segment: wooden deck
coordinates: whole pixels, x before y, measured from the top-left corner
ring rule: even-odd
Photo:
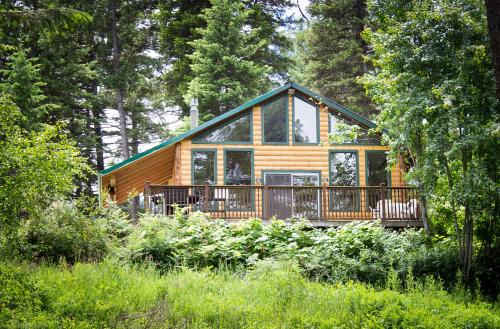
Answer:
[[[393,227],[422,227],[417,191],[415,187],[392,187],[378,186],[374,187],[358,186],[284,186],[250,185],[152,185],[146,183],[144,193],[146,210],[156,214],[172,214],[176,206],[187,208],[188,212],[201,211],[208,214],[213,218],[220,218],[230,222],[248,218],[259,218],[266,222],[273,218],[279,219],[302,218],[308,219],[313,226],[324,227],[339,226],[354,220],[381,220],[383,225]]]

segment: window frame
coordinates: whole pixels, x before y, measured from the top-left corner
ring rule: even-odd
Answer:
[[[251,107],[248,112],[245,112],[234,117],[209,129],[202,133],[192,138],[191,141],[192,144],[235,144],[240,145],[249,144],[249,145],[253,144],[253,110]],[[250,119],[249,118],[250,141],[216,141],[212,142],[208,141],[200,141],[195,139],[202,138],[225,125],[230,124],[242,118],[248,115]]]
[[[386,163],[389,164],[387,160],[387,152],[389,151],[383,150],[365,150],[365,185],[368,186],[369,171],[368,166],[368,154],[374,154],[381,153],[385,154],[386,158]],[[388,187],[392,186],[392,169],[390,170],[386,170],[387,174],[387,180],[388,184],[387,187]],[[370,210],[370,206],[368,200],[365,201],[366,206],[366,210]],[[387,190],[388,196],[392,196],[392,190]]]
[[[227,184],[227,180],[226,173],[227,166],[226,162],[227,158],[227,152],[251,152],[250,162],[251,160],[251,180],[250,185],[233,185],[236,186],[251,186],[255,185],[255,172],[254,168],[255,164],[254,157],[254,148],[224,148],[223,153],[223,181],[224,185],[233,186]],[[255,189],[251,193],[251,206],[248,208],[235,209],[228,206],[230,205],[225,204],[225,210],[230,211],[255,211]]]
[[[191,149],[191,184],[194,185],[201,185],[195,183],[195,177],[194,173],[195,169],[194,164],[194,153],[199,152],[210,152],[214,153],[214,184],[210,184],[213,185],[217,185],[217,149],[215,148],[199,148],[195,149]]]
[[[320,107],[316,104],[310,101],[301,95],[293,94],[292,97],[292,144],[303,145],[319,145],[320,143]],[[295,99],[296,97],[308,104],[315,107],[316,111],[316,134],[317,142],[309,143],[311,142],[299,142],[295,140],[296,135],[295,132]]]
[[[356,156],[356,186],[360,186],[359,163],[359,150],[353,149],[335,149],[328,151],[328,168],[329,186],[334,186],[332,183],[332,172],[331,170],[332,160],[331,153],[354,153]],[[329,192],[329,210],[333,212],[343,212],[354,211],[358,212],[361,208],[361,194],[359,190],[358,193],[357,203],[353,209],[333,209],[333,194]]]
[[[279,95],[267,101],[262,103],[260,106],[261,116],[260,114],[261,122],[261,141],[262,145],[289,145],[289,101],[288,94],[282,94],[284,95]],[[280,100],[278,99],[285,98],[285,111],[286,115],[285,130],[286,142],[266,142],[265,139],[264,115],[264,107],[275,101]]]
[[[383,150],[365,150],[365,185],[368,186],[369,173],[368,168],[369,163],[368,162],[368,154],[384,154],[386,158],[386,161],[387,165],[389,164],[387,160],[387,152],[389,151]],[[393,186],[392,185],[392,170],[386,170],[387,174],[387,180],[388,184],[387,187]]]

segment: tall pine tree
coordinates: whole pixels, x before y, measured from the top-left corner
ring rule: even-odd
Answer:
[[[363,58],[370,49],[360,36],[364,28],[367,14],[365,0],[312,0],[308,9],[312,19],[308,28],[300,34],[298,50],[304,65],[303,74],[305,84],[325,96],[335,100],[353,110],[366,116],[371,116],[376,113],[375,108],[365,93],[363,88],[356,80],[368,71],[368,67]]]
[[[231,0],[212,0],[212,7],[204,11],[203,17],[207,23],[207,27],[199,31],[202,38],[192,42],[195,51],[190,57],[192,61],[191,67],[194,77],[189,84],[188,92],[185,98],[186,104],[193,96],[199,99],[201,115],[208,114],[219,115],[239,105],[270,87],[271,83],[269,76],[271,70],[269,66],[256,62],[252,59],[261,49],[270,46],[270,40],[260,39],[255,35],[259,32],[246,24],[250,13],[239,1]]]
[[[168,68],[163,76],[167,100],[169,104],[180,108],[183,115],[189,114],[189,107],[184,101],[184,97],[187,93],[190,81],[195,77],[191,66],[193,62],[190,56],[194,51],[193,41],[201,38],[200,30],[205,29],[207,24],[201,13],[206,9],[212,7],[214,2],[209,0],[186,1],[182,0],[175,0],[162,3],[159,7],[160,45],[161,51],[167,62]],[[281,80],[287,79],[291,64],[289,53],[293,45],[291,39],[283,32],[283,28],[290,27],[294,21],[287,11],[292,5],[292,0],[245,0],[239,1],[247,13],[245,24],[253,30],[254,40],[247,40],[257,44],[262,39],[269,40],[269,47],[262,47],[247,58],[261,65],[268,65],[270,69],[270,74],[274,79]]]

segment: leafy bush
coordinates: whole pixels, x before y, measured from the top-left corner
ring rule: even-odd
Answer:
[[[308,281],[301,276],[299,266],[295,262],[257,261],[245,275],[227,271],[208,271],[194,272],[186,269],[170,271],[162,277],[151,268],[139,267],[113,261],[107,260],[100,263],[77,264],[70,268],[63,266],[17,267],[0,263],[0,319],[3,328],[35,327],[40,328],[331,328],[335,327],[366,328],[492,328],[500,326],[499,310],[490,304],[475,300],[467,302],[445,292],[435,280],[428,278],[419,282],[415,281],[404,290],[391,283],[389,288],[375,288],[358,283],[329,285]]]
[[[50,315],[42,313],[43,308],[46,297],[43,293],[37,286],[30,274],[25,268],[6,263],[0,262],[0,321],[2,328],[16,328],[27,327],[28,322],[32,326],[40,328],[42,323],[46,323],[50,322]]]
[[[19,258],[27,260],[38,260],[43,259],[56,262],[61,258],[70,263],[78,261],[89,261],[101,259],[109,253],[118,251],[131,230],[131,226],[124,215],[115,207],[96,211],[91,217],[80,210],[78,206],[73,203],[64,201],[56,201],[39,217],[32,217],[21,224],[16,235],[11,235],[5,238],[7,247]]]
[[[60,258],[64,258],[68,262],[73,263],[77,261],[97,260],[106,255],[109,249],[106,231],[102,221],[88,219],[72,205],[67,202],[60,201],[52,204],[41,217],[32,218],[24,222],[21,226],[18,233],[18,253],[21,258],[29,260],[44,259],[57,262]]]
[[[417,278],[431,274],[446,278],[451,285],[459,268],[454,246],[448,240],[438,241],[429,246],[428,238],[420,231],[409,229],[401,233],[394,232],[383,228],[380,224],[357,222],[324,231],[311,228],[307,221],[299,221],[288,224],[281,221],[273,221],[267,226],[257,219],[251,219],[227,226],[223,221],[213,220],[200,213],[194,213],[187,217],[178,212],[172,217],[143,216],[139,221],[139,225],[131,236],[128,248],[133,260],[151,259],[160,269],[167,270],[177,266],[187,266],[192,268],[217,267],[244,268],[250,266],[258,260],[269,258],[297,260],[303,272],[309,277],[330,282],[344,282],[351,280],[380,284],[384,282],[391,268],[403,277],[412,267]]]
[[[19,108],[11,101],[3,97],[0,100],[0,164],[0,224],[3,230],[10,230],[15,231],[17,225],[27,218],[40,215],[51,202],[67,195],[74,189],[74,179],[83,177],[91,171],[75,145],[67,136],[62,125],[52,126],[44,125],[38,130],[27,131],[24,126],[27,122],[27,118],[23,116]]]

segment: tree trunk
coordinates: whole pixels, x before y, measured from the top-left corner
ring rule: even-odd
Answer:
[[[112,34],[112,52],[113,58],[112,62],[113,74],[115,75],[116,93],[116,106],[119,116],[120,133],[122,153],[125,160],[130,157],[129,147],[128,142],[127,125],[127,121],[126,114],[124,108],[124,92],[118,77],[120,69],[120,52],[118,44],[117,27],[116,8],[116,4],[115,0],[111,0],[110,5],[112,24],[111,28]]]
[[[425,192],[425,188],[422,182],[418,181],[418,186],[420,203],[422,210],[421,208],[423,226],[428,236],[430,236],[430,229],[429,222],[427,214],[427,202]],[[421,162],[423,158],[423,148],[422,141],[421,132],[420,130],[416,132],[416,138],[415,153],[416,157],[415,162],[415,167],[419,167]]]
[[[366,19],[367,15],[366,0],[356,0],[354,4],[354,8],[355,14],[357,20],[354,24],[355,36],[356,39],[363,51],[363,55],[368,55],[369,49],[370,48],[366,41],[360,36],[365,27],[364,23]],[[367,61],[363,61],[362,70],[363,73],[367,73],[369,69]]]
[[[93,109],[93,115],[94,125],[93,125],[95,137],[95,143],[96,163],[96,167],[98,171],[104,170],[104,152],[103,135],[101,123],[102,115],[102,109]]]
[[[138,149],[139,143],[137,129],[138,129],[137,124],[137,120],[133,112],[132,113],[131,118],[132,128],[131,139],[132,155],[134,155],[138,153]],[[133,223],[137,223],[137,217],[139,205],[139,196],[134,196],[130,201],[130,213],[131,219]]]
[[[485,0],[485,4],[487,13],[488,26],[490,38],[491,51],[492,55],[492,60],[494,67],[494,71],[496,83],[496,92],[497,98],[500,104],[500,0]]]
[[[463,266],[464,278],[466,283],[470,285],[470,275],[473,259],[473,215],[470,201],[466,195],[464,202],[464,230],[463,235],[464,247],[464,253],[463,257],[464,261]],[[462,165],[463,175],[464,179],[467,179],[469,175],[468,169],[471,158],[470,152],[466,149],[462,149]],[[461,128],[461,137],[463,141],[467,135],[465,128]]]
[[[456,203],[452,193],[454,185],[453,179],[447,158],[445,157],[443,161],[445,165],[448,185],[450,192],[450,198],[452,210],[452,214],[454,225],[457,241],[459,248],[459,255],[462,266],[464,265],[464,251],[463,242],[462,237],[461,239],[462,234],[458,225],[458,220],[457,216]]]

